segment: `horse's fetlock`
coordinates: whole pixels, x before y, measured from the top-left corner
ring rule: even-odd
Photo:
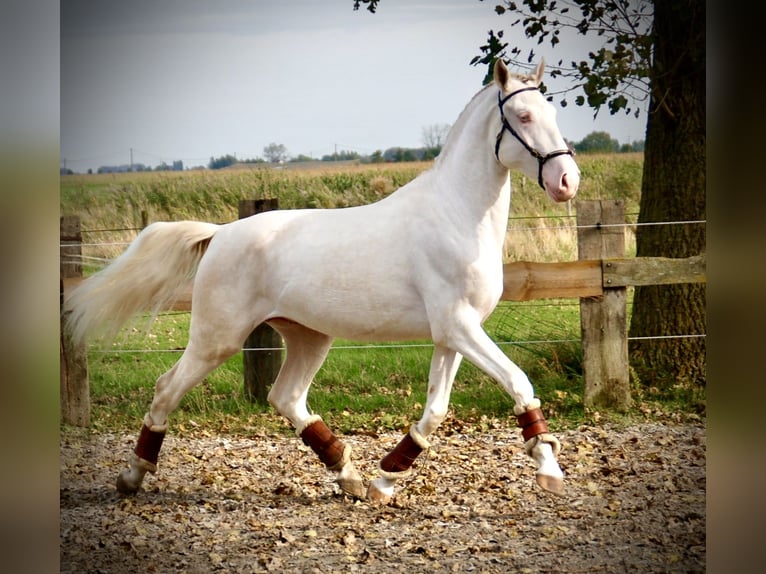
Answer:
[[[540,435],[549,433],[549,428],[540,407],[540,401],[534,398],[526,407],[524,411],[520,413],[516,412],[517,418],[518,426],[522,428],[522,436],[526,442]]]
[[[167,425],[153,425],[151,418],[148,414],[145,418],[138,440],[134,449],[134,454],[139,458],[156,466],[158,460],[158,456],[166,433]]]
[[[343,444],[326,425],[319,416],[313,415],[304,424],[295,430],[306,445],[310,447],[317,455],[327,468],[333,470],[338,470],[350,459],[350,449]]]
[[[430,445],[427,440],[417,429],[416,425],[412,425],[409,431],[389,454],[381,460],[379,469],[383,472],[397,474],[409,471],[416,458],[419,456],[422,451],[428,449]]]
[[[131,470],[139,472],[141,474],[148,472],[152,474],[156,473],[158,468],[156,463],[153,463],[141,457],[134,453],[131,453],[129,462],[130,464]]]
[[[546,444],[550,445],[554,458],[559,455],[561,448],[561,443],[552,433],[542,433],[525,441],[525,452],[534,458],[533,450],[541,444]]]

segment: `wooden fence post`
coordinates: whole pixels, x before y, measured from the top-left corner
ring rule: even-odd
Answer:
[[[631,403],[628,360],[626,287],[612,288],[607,284],[601,297],[580,298],[580,306],[583,352],[584,402],[586,407],[606,407],[625,411]],[[578,232],[578,258],[596,260],[624,257],[625,248],[624,205],[622,201],[606,200],[578,201],[576,205]]]
[[[281,337],[276,331],[266,324],[261,324],[248,337],[245,343],[245,349],[260,349],[243,351],[244,380],[245,396],[252,402],[263,405],[267,405],[267,397],[270,387],[276,379],[282,364],[282,353],[283,342]],[[239,200],[239,219],[263,212],[278,209],[278,198],[257,200]]]
[[[63,422],[76,426],[87,427],[90,421],[90,405],[87,351],[84,342],[75,346],[65,326],[65,317],[63,312],[64,294],[64,283],[68,278],[82,278],[81,249],[82,239],[79,216],[62,216],[60,220],[60,339],[60,411]]]

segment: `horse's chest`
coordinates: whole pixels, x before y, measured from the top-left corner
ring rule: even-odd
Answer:
[[[502,293],[503,283],[502,262],[498,259],[492,258],[484,261],[480,260],[468,267],[465,277],[463,296],[470,301],[474,308],[488,312],[496,306]]]

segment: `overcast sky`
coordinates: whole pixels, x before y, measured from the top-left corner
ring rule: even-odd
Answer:
[[[585,59],[588,49],[598,49],[598,39],[589,46],[581,38],[553,51],[523,37],[520,29],[510,27],[510,15],[495,15],[493,3],[474,0],[381,0],[376,14],[353,10],[353,0],[207,0],[61,0],[61,157],[68,167],[80,173],[99,166],[129,163],[132,148],[135,162],[150,165],[182,159],[186,167],[207,164],[211,158],[233,153],[239,158],[263,157],[263,148],[271,142],[285,145],[290,155],[322,156],[338,149],[367,154],[394,146],[421,147],[424,126],[453,122],[480,86],[486,69],[468,65],[490,30],[506,29],[506,39],[528,51],[532,47],[552,62]],[[611,116],[605,108],[594,121],[592,109],[575,106],[571,96],[569,106],[558,111],[563,137],[577,142],[593,131],[605,131],[622,143],[644,139],[646,117]]]

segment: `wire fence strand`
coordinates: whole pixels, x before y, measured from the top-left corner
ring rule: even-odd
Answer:
[[[569,230],[592,229],[649,227],[654,226],[685,225],[706,224],[706,220],[679,220],[677,221],[647,222],[627,222],[623,223],[578,225],[536,226],[508,226],[507,231],[531,231],[554,230]],[[66,242],[61,242],[59,247],[73,247],[77,246],[84,247],[121,246],[125,246],[130,245],[131,241],[120,241],[118,242],[90,242],[86,243]],[[111,232],[126,231],[140,231],[142,228],[120,228],[122,229],[81,230],[81,233]],[[514,219],[558,219],[575,216],[536,216],[527,218],[511,218]]]
[[[632,228],[654,226],[706,224],[706,220],[680,220],[676,221],[644,222],[577,225],[509,226],[507,231],[577,230],[586,229],[621,228]],[[398,344],[352,345],[339,345],[331,347],[330,351],[365,350],[385,350],[427,348],[433,348],[433,343],[402,343]],[[538,339],[507,341],[494,341],[499,346],[517,346],[551,344],[583,343],[580,338],[561,338],[559,339]],[[185,348],[163,349],[132,349],[128,348],[98,349],[93,348],[92,352],[104,354],[115,353],[182,353]],[[60,243],[60,247],[109,247],[130,245],[132,241],[97,242],[79,243],[67,241]],[[667,335],[628,337],[630,341],[706,338],[706,334],[682,334],[678,335]],[[541,302],[504,302],[509,306],[515,306],[524,308],[549,306],[577,306],[580,302],[574,301],[570,303],[562,302],[551,303]],[[69,256],[63,261],[67,264],[76,265],[84,261],[107,263],[111,260],[106,258],[83,255]],[[525,216],[511,217],[508,221],[557,219],[574,219],[577,215],[559,215],[557,216]],[[126,227],[122,228],[81,230],[82,234],[137,231],[141,231],[141,227]],[[283,347],[250,348],[244,346],[241,351],[283,351]],[[160,316],[189,314],[189,310],[161,313]],[[637,214],[626,214],[626,218]]]
[[[434,343],[403,343],[401,344],[359,345],[339,345],[330,347],[330,351],[367,350],[393,350],[434,348]],[[116,349],[93,349],[92,352],[100,354],[161,353],[183,353],[185,348],[162,349],[128,348],[118,348]],[[493,341],[497,346],[517,346],[543,344],[582,343],[581,339],[573,338],[565,339],[552,339],[505,341]],[[683,335],[670,335],[627,337],[628,341],[639,340],[656,340],[679,339],[706,338],[706,334],[685,334]],[[284,351],[284,347],[242,347],[241,352],[265,352]]]

